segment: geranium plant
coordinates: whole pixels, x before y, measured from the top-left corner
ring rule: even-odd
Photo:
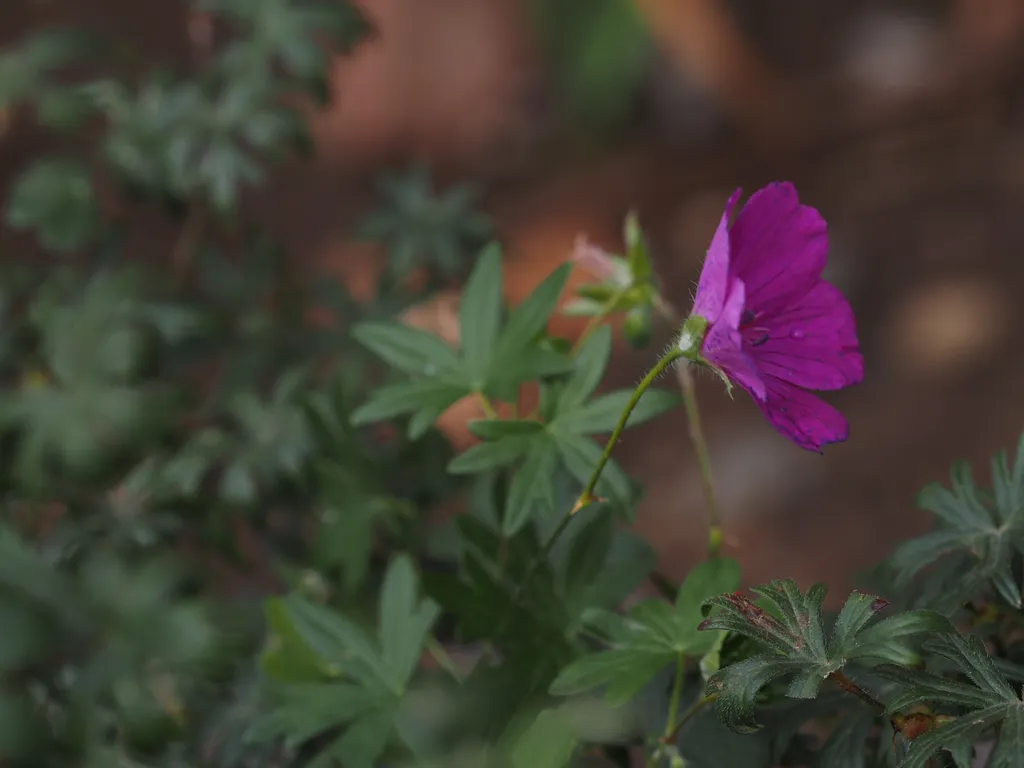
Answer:
[[[636,215],[625,221],[623,254],[609,254],[580,237],[574,253],[517,306],[504,305],[501,250],[469,187],[437,188],[423,167],[383,178],[381,206],[352,235],[377,241],[388,263],[372,300],[358,301],[336,282],[300,273],[246,202],[245,188],[263,183],[279,157],[308,146],[302,107],[325,98],[329,56],[350,50],[372,27],[356,5],[314,0],[203,0],[182,31],[196,49],[191,71],[137,71],[127,80],[103,69],[116,46],[74,30],[45,32],[0,55],[0,107],[10,124],[36,123],[61,147],[55,155],[27,157],[5,200],[6,225],[21,234],[2,261],[0,464],[0,765],[41,767],[282,768],[286,766],[544,768],[587,765],[724,768],[1024,765],[1022,578],[1024,570],[1024,446],[995,458],[987,487],[957,464],[950,487],[929,486],[918,502],[935,515],[935,530],[900,545],[874,575],[872,591],[850,593],[835,616],[824,612],[825,587],[781,579],[745,590],[740,562],[728,556],[693,375],[704,368],[753,399],[779,433],[779,450],[821,450],[858,432],[817,394],[856,384],[866,374],[849,303],[822,275],[829,246],[824,218],[784,182],[756,191],[734,218],[739,193],[730,198],[710,245],[692,309],[663,289]],[[654,547],[629,530],[642,490],[614,459],[623,431],[657,417],[688,421],[707,508],[707,554],[677,586],[656,574]],[[618,327],[641,350],[658,335],[672,338],[635,390],[601,390]],[[402,321],[406,311],[441,287],[462,287],[457,345]],[[474,446],[456,456],[435,423],[452,404],[468,398],[479,406]],[[176,234],[164,253],[137,260],[127,247],[135,228],[161,214]],[[578,339],[558,338],[549,328],[557,311],[589,318]],[[573,267],[592,275],[568,303],[562,297]],[[456,501],[463,512],[445,524],[432,523],[432,511]],[[632,600],[646,580],[663,596]],[[311,309],[328,310],[331,322],[310,325]],[[248,586],[226,590],[226,572]]]

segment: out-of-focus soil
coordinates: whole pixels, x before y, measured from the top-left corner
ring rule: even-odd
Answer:
[[[1013,0],[962,0],[940,25],[870,26],[872,3],[852,3],[833,14],[812,0],[792,4],[783,16],[801,23],[774,24],[769,9],[735,16],[740,38],[759,51],[800,108],[787,129],[768,137],[761,126],[786,116],[743,101],[749,88],[726,92],[746,71],[710,52],[673,51],[693,43],[667,29],[660,37],[671,63],[708,55],[703,97],[654,109],[646,127],[600,156],[545,150],[550,115],[536,113],[537,95],[546,83],[522,4],[511,0],[365,0],[380,35],[336,66],[334,105],[310,118],[321,153],[317,162],[291,163],[252,204],[304,265],[343,274],[356,285],[370,282],[380,253],[349,241],[352,223],[372,204],[368,179],[385,163],[426,157],[444,178],[473,175],[488,189],[486,203],[507,245],[507,294],[517,301],[568,255],[578,231],[613,249],[626,211],[634,207],[651,234],[668,298],[685,308],[708,240],[735,185],[753,189],[770,179],[789,178],[830,223],[833,278],[854,302],[867,365],[864,385],[827,397],[850,417],[851,439],[819,456],[805,453],[775,434],[742,396],[731,402],[710,378],[700,384],[728,528],[751,582],[782,576],[830,583],[836,596],[850,586],[852,573],[875,562],[899,539],[921,530],[928,522],[914,507],[914,494],[925,482],[944,479],[952,459],[967,458],[979,467],[995,449],[1013,446],[1024,425],[1024,305],[1018,299],[1024,284],[1024,117],[1015,58],[1021,17]],[[616,457],[648,486],[637,526],[658,547],[666,575],[680,578],[703,547],[699,486],[681,412],[628,433]],[[135,4],[122,0],[8,4],[0,13],[3,44],[56,21],[91,24],[127,36],[155,57],[187,61],[186,15],[181,3]],[[0,135],[0,174],[6,183],[47,141],[15,118]],[[654,361],[654,350],[634,352],[619,343],[607,387],[628,386]],[[694,138],[674,128],[671,110],[704,109],[715,103],[720,130]],[[139,254],[170,253],[175,232],[155,221],[136,237]],[[875,51],[895,28],[921,60],[889,60]],[[457,444],[465,444],[469,404],[447,414],[443,426]],[[0,246],[23,242],[3,233]]]

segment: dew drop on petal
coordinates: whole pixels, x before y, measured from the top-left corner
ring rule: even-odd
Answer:
[[[793,329],[790,334],[791,338],[795,340],[801,340],[805,338],[805,332],[798,329]]]

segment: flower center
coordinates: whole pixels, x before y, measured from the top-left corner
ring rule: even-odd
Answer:
[[[761,326],[755,324],[759,316],[752,310],[746,308],[741,315],[739,330],[744,340],[750,347],[759,347],[770,339],[770,331],[768,328]]]

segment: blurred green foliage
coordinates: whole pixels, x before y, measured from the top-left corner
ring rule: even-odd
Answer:
[[[587,134],[613,132],[624,125],[648,76],[653,61],[654,47],[646,22],[633,0],[531,0],[536,26],[557,83],[557,95],[572,120],[585,127]]]
[[[0,759],[3,768],[316,768],[629,766],[629,748],[643,745],[650,766],[723,768],[921,766],[935,759],[966,767],[978,738],[998,739],[993,766],[1018,766],[1024,743],[1018,683],[1024,680],[1020,625],[1024,450],[994,460],[992,489],[983,489],[961,465],[949,490],[931,486],[921,497],[939,527],[895,552],[887,585],[909,609],[878,619],[887,601],[854,592],[833,622],[822,617],[824,587],[777,580],[744,598],[738,562],[717,556],[695,567],[677,589],[655,575],[656,551],[621,525],[633,519],[641,488],[593,440],[666,414],[680,402],[668,389],[602,392],[616,316],[633,345],[646,347],[665,303],[638,218],[626,220],[624,257],[588,249],[578,261],[594,274],[563,312],[591,318],[584,338],[574,344],[549,332],[572,266],[561,265],[515,308],[504,304],[501,251],[469,185],[438,190],[423,167],[380,179],[380,205],[352,234],[377,242],[388,264],[371,300],[359,302],[335,280],[305,274],[246,206],[246,189],[265,183],[276,161],[311,147],[297,104],[327,98],[330,56],[348,52],[373,30],[356,5],[342,0],[200,0],[192,12],[211,14],[217,36],[202,65],[183,75],[167,67],[119,78],[104,71],[119,43],[72,30],[45,31],[0,54],[0,108],[60,135],[97,125],[97,146],[26,159],[6,198],[4,221],[17,237],[0,262]],[[538,21],[572,117],[609,126],[621,122],[647,68],[651,42],[629,0],[537,0]],[[403,311],[465,278],[456,345],[401,321]],[[463,397],[477,400],[487,417],[469,423],[477,444],[456,457],[434,422]],[[133,228],[156,211],[177,235],[162,254],[127,252]],[[650,578],[668,594],[622,607]],[[598,466],[593,482],[600,504],[574,505]],[[76,80],[66,68],[79,62],[102,73]],[[829,679],[861,695],[820,692]],[[433,513],[457,506],[466,512],[439,523]],[[539,393],[536,407],[523,408],[523,387]],[[816,740],[804,726],[814,721],[830,735]],[[310,311],[325,310],[330,319],[313,325]]]

